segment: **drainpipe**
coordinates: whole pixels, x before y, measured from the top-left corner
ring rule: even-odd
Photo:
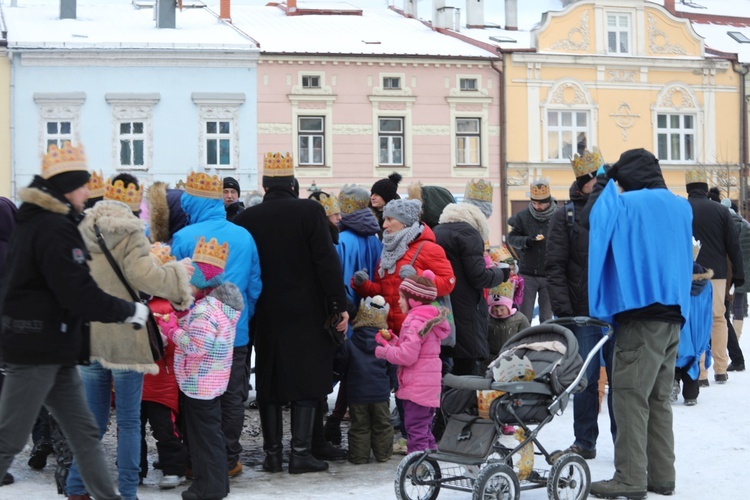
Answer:
[[[499,157],[500,157],[499,175],[500,195],[501,198],[500,209],[501,233],[502,239],[501,243],[505,243],[505,239],[507,234],[507,218],[508,196],[506,173],[506,129],[505,108],[504,104],[505,100],[504,74],[505,70],[505,55],[501,49],[497,49],[500,53],[502,62],[502,70],[496,67],[494,61],[490,62],[492,69],[496,71],[499,79],[498,90],[499,105],[500,137]]]
[[[747,156],[748,152],[748,146],[747,142],[748,138],[747,103],[746,94],[746,78],[750,69],[750,65],[737,63],[732,65],[733,70],[740,75],[740,146],[740,189],[739,204],[740,214],[744,216],[747,211],[747,189],[748,175],[747,168],[748,160]]]

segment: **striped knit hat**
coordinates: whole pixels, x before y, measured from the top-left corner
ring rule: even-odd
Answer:
[[[414,275],[404,279],[399,287],[399,291],[404,297],[411,308],[415,307],[419,305],[429,304],[435,300],[437,296],[437,289],[434,280],[435,276],[433,272],[429,270],[425,270],[421,276]]]

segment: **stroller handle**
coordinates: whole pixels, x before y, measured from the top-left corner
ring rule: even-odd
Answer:
[[[604,335],[610,337],[613,335],[614,331],[613,325],[604,321],[598,319],[585,316],[576,316],[574,317],[564,317],[547,320],[542,324],[557,324],[561,325],[592,326],[606,328],[607,330]]]

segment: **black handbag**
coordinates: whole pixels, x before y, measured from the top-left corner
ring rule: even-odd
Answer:
[[[127,281],[119,266],[110,252],[99,229],[97,224],[94,224],[94,229],[98,244],[106,258],[118,277],[121,281],[130,295],[133,301],[142,303],[148,307],[147,301],[141,299]],[[150,308],[145,326],[148,334],[149,344],[154,361],[158,361],[165,356],[165,350],[158,326]],[[139,329],[140,325],[134,325],[134,328]]]

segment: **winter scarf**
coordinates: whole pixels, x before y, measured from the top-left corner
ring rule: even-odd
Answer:
[[[458,204],[450,204],[445,207],[439,219],[439,224],[450,223],[465,222],[477,230],[483,241],[489,241],[489,226],[483,212],[475,205],[467,202],[463,202]]]
[[[347,214],[342,213],[342,218],[339,224],[340,231],[349,230],[360,236],[369,236],[379,233],[380,227],[377,220],[369,208],[363,208]]]
[[[403,229],[395,233],[383,233],[383,248],[381,258],[380,266],[378,271],[380,278],[384,278],[386,270],[390,275],[395,272],[397,262],[402,258],[408,249],[409,244],[417,238],[421,234],[423,227],[418,221],[411,226]]]
[[[534,218],[540,221],[546,221],[551,218],[553,214],[558,207],[557,201],[555,198],[551,198],[551,202],[548,208],[542,211],[538,211],[533,208],[533,202],[529,202],[529,211]]]

